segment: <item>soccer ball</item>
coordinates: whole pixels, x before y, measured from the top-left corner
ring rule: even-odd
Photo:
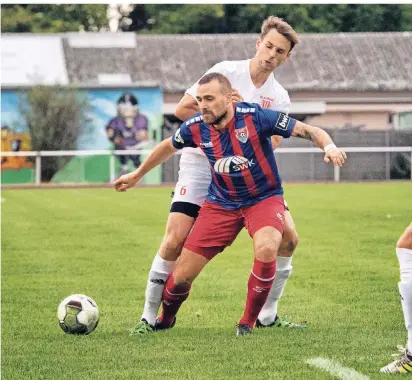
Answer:
[[[91,333],[97,327],[99,320],[99,310],[97,305],[94,300],[87,296],[82,294],[74,294],[64,299],[58,307],[57,314],[60,327],[65,333],[72,334],[79,334],[86,335]]]

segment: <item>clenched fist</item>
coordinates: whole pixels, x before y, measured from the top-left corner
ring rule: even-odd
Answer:
[[[120,192],[124,192],[131,187],[135,186],[138,181],[138,178],[133,174],[135,173],[129,173],[119,177],[118,179],[114,181],[113,185],[114,185],[116,191]]]

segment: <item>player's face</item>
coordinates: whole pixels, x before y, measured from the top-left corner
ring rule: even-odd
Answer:
[[[201,85],[198,87],[196,99],[200,110],[202,114],[204,122],[208,124],[216,124],[226,115],[228,111],[228,107],[232,105],[231,97],[231,93],[223,94],[221,88],[220,83],[216,80],[212,80],[211,82]]]
[[[271,29],[262,40],[259,38],[256,44],[257,51],[255,56],[259,64],[259,68],[263,71],[267,71],[271,72],[275,70],[275,68],[286,61],[290,54],[291,42],[285,37],[274,29]]]

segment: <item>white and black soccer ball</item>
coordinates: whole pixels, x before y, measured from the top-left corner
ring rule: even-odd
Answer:
[[[64,299],[58,307],[57,315],[60,327],[65,333],[72,334],[79,334],[86,335],[95,330],[99,322],[99,310],[97,305],[94,300],[87,296],[82,294],[74,294]]]

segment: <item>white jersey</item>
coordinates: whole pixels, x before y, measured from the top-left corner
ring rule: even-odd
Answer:
[[[205,73],[205,75],[212,72],[217,72],[226,76],[229,80],[233,88],[239,91],[245,102],[253,103],[257,103],[263,108],[271,109],[277,111],[281,111],[288,114],[290,109],[290,99],[288,93],[275,78],[273,72],[266,81],[260,88],[256,88],[252,81],[250,71],[250,59],[239,61],[223,61],[215,65]],[[198,85],[198,81],[189,88],[185,92],[195,98]],[[200,148],[184,148],[182,154],[183,160],[186,152],[203,154]]]
[[[250,71],[250,59],[239,61],[224,61],[216,64],[204,74],[217,72],[226,76],[229,80],[233,88],[239,91],[245,102],[258,103],[261,107],[277,111],[281,111],[288,114],[290,109],[290,99],[287,91],[281,86],[272,73],[260,88],[256,88],[252,81]],[[183,148],[179,166],[179,179],[175,189],[173,201],[187,202],[196,204],[201,206],[206,196],[211,179],[209,163],[200,148]],[[198,81],[185,91],[195,99],[198,86]]]

